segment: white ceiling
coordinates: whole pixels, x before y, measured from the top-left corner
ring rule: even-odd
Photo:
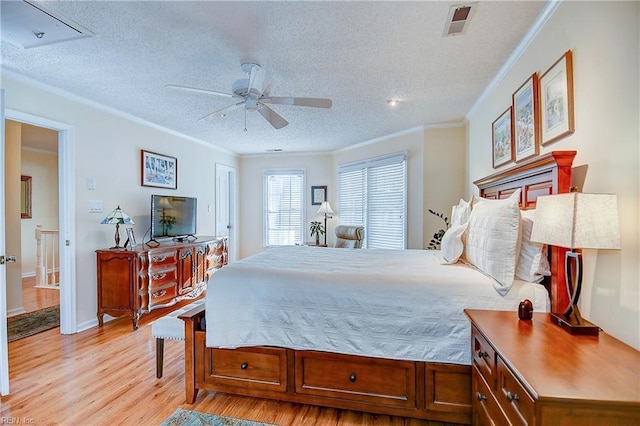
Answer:
[[[450,7],[464,3],[441,1],[407,2],[312,2],[112,1],[47,1],[39,4],[95,33],[93,37],[26,49],[1,41],[2,68],[161,126],[239,154],[262,153],[273,148],[291,152],[322,152],[331,151],[414,127],[460,122],[547,4],[542,1],[479,1],[463,35],[442,37]],[[257,112],[247,112],[247,132],[242,108],[224,117],[198,121],[200,117],[231,104],[235,100],[202,94],[182,92],[163,87],[170,83],[230,93],[233,81],[246,77],[239,65],[250,60],[275,74],[269,93],[274,96],[322,97],[334,100],[331,110],[279,105],[272,107],[291,124],[276,131]],[[401,101],[395,108],[386,103],[392,98]]]

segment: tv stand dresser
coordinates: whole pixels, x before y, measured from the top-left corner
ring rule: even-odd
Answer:
[[[216,270],[228,263],[227,237],[199,237],[195,240],[171,241],[164,241],[152,247],[138,245],[132,249],[97,249],[97,281],[98,309],[97,314],[99,326],[103,326],[104,314],[115,316],[131,316],[134,330],[137,330],[140,317],[154,309],[170,306],[182,300],[196,298],[205,291],[207,282]]]

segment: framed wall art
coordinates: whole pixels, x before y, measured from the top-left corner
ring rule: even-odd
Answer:
[[[510,107],[505,111],[492,123],[492,142],[493,168],[496,168],[513,160],[513,149],[512,126],[512,108]]]
[[[133,228],[126,228],[126,232],[128,237],[127,242],[125,245],[126,248],[127,244],[128,244],[131,249],[136,248],[134,247],[138,244],[136,242],[134,233]]]
[[[141,150],[141,185],[144,186],[173,189],[177,189],[177,158],[164,155],[144,150]]]
[[[326,201],[327,191],[327,186],[312,186],[311,191],[312,205],[321,205],[323,201]]]
[[[536,72],[525,81],[525,82],[512,96],[513,121],[514,157],[516,162],[538,154],[540,133],[539,130],[539,108],[538,85],[538,77]]]
[[[541,144],[544,145],[558,140],[574,132],[574,118],[572,53],[570,49],[550,67],[540,78],[541,129]]]

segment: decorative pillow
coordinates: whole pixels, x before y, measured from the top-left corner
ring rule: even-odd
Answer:
[[[513,283],[519,253],[520,231],[520,213],[519,204],[521,191],[519,189],[509,197],[501,200],[491,200],[474,197],[473,204],[466,236],[465,255],[468,262],[493,279],[496,290],[502,295],[507,294]]]
[[[457,206],[453,206],[452,210],[451,221],[451,228],[461,224],[468,222],[471,212],[471,205],[470,201],[466,201],[461,198]]]
[[[522,237],[520,254],[516,268],[515,277],[521,280],[529,282],[541,282],[545,275],[550,275],[550,267],[546,253],[545,246],[539,243],[531,242],[530,239],[535,216],[535,210],[525,210],[521,211],[522,221]]]
[[[464,231],[467,229],[468,223],[465,223],[449,228],[443,236],[441,242],[441,253],[445,264],[452,264],[458,261],[464,250],[464,244],[462,238]]]

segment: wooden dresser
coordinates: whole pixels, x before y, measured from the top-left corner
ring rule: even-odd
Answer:
[[[200,237],[196,240],[179,242],[168,241],[152,247],[140,244],[131,250],[121,249],[107,249],[97,250],[97,264],[98,324],[102,327],[104,314],[115,316],[129,315],[132,319],[134,330],[137,329],[140,316],[154,309],[172,305],[183,299],[198,297],[206,288],[206,282],[216,270],[228,262],[227,237]]]
[[[519,321],[516,312],[465,310],[472,323],[472,421],[474,425],[636,425],[640,424],[640,352],[601,331],[598,336],[577,336],[569,334],[550,322],[549,314],[535,313],[532,321]]]

